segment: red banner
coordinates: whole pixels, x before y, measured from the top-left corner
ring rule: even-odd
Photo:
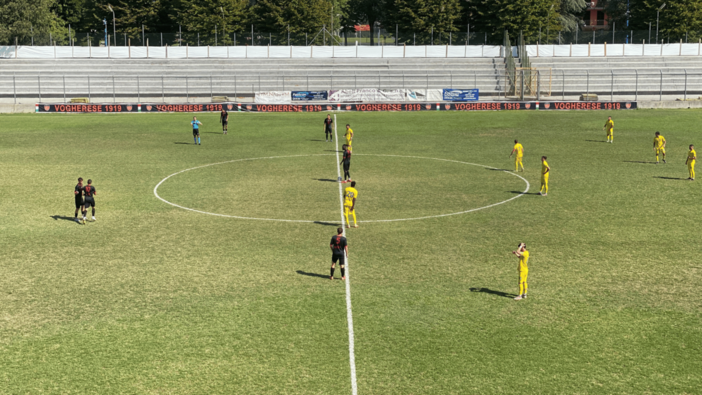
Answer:
[[[36,112],[41,113],[59,112],[64,113],[108,113],[131,112],[182,112],[186,113],[201,112],[218,112],[224,109],[235,112],[313,112],[336,111],[355,111],[366,112],[389,111],[407,112],[422,111],[492,111],[515,110],[616,110],[637,109],[637,102],[515,102],[503,101],[501,102],[435,103],[362,103],[342,104],[338,103],[330,104],[265,104],[243,103],[168,104],[36,104]]]

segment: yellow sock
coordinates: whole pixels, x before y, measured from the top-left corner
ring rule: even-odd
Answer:
[[[690,178],[694,179],[695,178],[695,174],[694,167],[690,167],[689,171],[690,175]]]
[[[548,192],[548,183],[547,181],[544,185],[544,194],[547,194]]]
[[[524,289],[524,285],[521,281],[519,284],[519,294],[520,296],[523,295]]]
[[[523,291],[522,295],[526,295],[527,294],[528,286],[527,282],[525,280],[523,287]]]
[[[659,155],[656,155],[656,162],[659,162]]]
[[[347,226],[348,225],[350,225],[348,216],[348,212],[347,210],[344,214],[345,216]]]
[[[356,224],[356,216],[355,211],[356,210],[352,211],[352,215],[354,220],[354,227]]]

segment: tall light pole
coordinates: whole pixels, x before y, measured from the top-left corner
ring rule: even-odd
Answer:
[[[223,7],[220,6],[220,9],[222,13],[223,19],[223,31],[222,35],[223,39],[223,44],[227,45],[226,44],[225,42],[226,36],[226,25],[225,16],[224,12]]]
[[[115,14],[113,8],[108,4],[109,11],[110,10],[113,14],[113,35],[116,45],[116,29],[115,18]]]
[[[657,22],[656,39],[656,44],[658,44],[658,40],[659,24],[659,16],[660,12],[666,5],[666,3],[664,3],[658,8],[657,13]]]

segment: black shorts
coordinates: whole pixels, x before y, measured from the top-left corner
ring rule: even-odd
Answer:
[[[227,126],[228,125],[228,121],[223,121],[222,124],[223,126]]]
[[[84,206],[86,209],[91,207],[95,207],[95,202],[94,198],[90,197],[86,197],[84,202]]]
[[[193,129],[193,136],[199,136],[199,129]]]
[[[348,172],[350,168],[350,164],[343,164],[343,170]]]
[[[83,201],[82,197],[78,198],[75,198],[75,203],[76,209],[81,208],[83,205]]]
[[[344,265],[345,263],[345,257],[343,254],[337,255],[338,254],[333,254],[332,259],[332,263],[336,263],[338,261],[340,265]]]
[[[329,125],[327,128],[326,126],[325,133],[332,133],[332,129]]]

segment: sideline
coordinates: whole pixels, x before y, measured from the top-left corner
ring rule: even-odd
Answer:
[[[347,320],[348,324],[349,347],[350,367],[351,377],[352,395],[357,395],[357,385],[355,359],[354,335],[352,311],[350,288],[350,266],[347,254],[346,261],[346,279],[345,283],[346,291]],[[338,145],[337,124],[336,113],[334,116],[334,132],[337,172],[339,181],[342,179],[339,156]],[[340,207],[341,225],[344,230],[343,234],[346,238],[346,233],[344,213],[344,202],[343,191],[341,182],[338,182],[339,188],[339,197]]]

